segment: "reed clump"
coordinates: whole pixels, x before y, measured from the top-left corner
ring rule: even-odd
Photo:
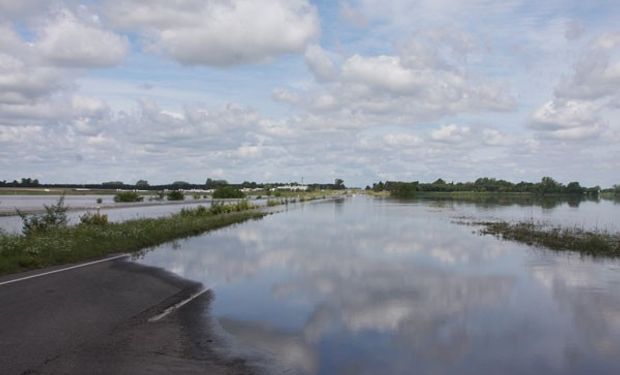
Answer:
[[[572,251],[587,255],[593,256],[616,257],[620,256],[620,233],[612,233],[602,230],[588,230],[576,227],[569,227],[551,226],[540,223],[524,221],[522,222],[511,223],[504,221],[496,222],[476,222],[475,225],[482,225],[481,234],[490,234],[506,240],[511,240],[560,251]]]

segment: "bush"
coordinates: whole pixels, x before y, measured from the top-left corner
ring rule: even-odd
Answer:
[[[228,186],[224,186],[217,188],[213,194],[213,198],[219,199],[226,198],[244,198],[245,194],[238,189]]]
[[[205,216],[209,214],[209,212],[205,206],[199,205],[198,207],[191,209],[193,208],[182,208],[180,212],[179,213],[180,216],[184,217],[188,217]]]
[[[142,196],[135,192],[129,191],[124,191],[126,192],[121,192],[117,193],[114,197],[114,202],[118,202],[117,203],[121,202],[125,203],[132,202],[139,202],[143,201],[143,196]]]
[[[67,208],[64,204],[65,195],[62,195],[56,204],[48,206],[49,205],[44,205],[45,213],[37,215],[27,215],[18,210],[17,213],[22,220],[23,224],[22,232],[26,235],[28,235],[40,232],[44,232],[54,228],[66,227],[68,222],[67,216],[66,214]]]
[[[88,212],[81,216],[80,217],[80,225],[96,225],[100,226],[109,224],[108,223],[108,216],[105,214],[100,214],[99,212],[93,213]]]
[[[283,204],[283,202],[276,200],[268,199],[267,202],[267,206],[270,207],[277,206]]]
[[[102,204],[103,201],[102,198],[97,198],[96,201],[97,204]]]
[[[177,190],[173,190],[173,191],[168,192],[167,196],[167,200],[170,201],[178,201],[186,199],[182,191]]]

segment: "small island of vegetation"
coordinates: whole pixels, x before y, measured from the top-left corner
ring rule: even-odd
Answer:
[[[480,233],[492,235],[505,240],[510,240],[559,251],[571,251],[595,257],[620,257],[620,235],[598,230],[587,230],[575,227],[569,228],[557,226],[551,226],[540,223],[523,221],[514,223],[503,221],[495,222],[475,222],[471,224],[483,226]]]

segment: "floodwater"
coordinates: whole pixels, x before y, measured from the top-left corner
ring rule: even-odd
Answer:
[[[143,202],[130,204],[124,203],[118,205],[122,207],[114,207],[113,196],[107,195],[87,195],[85,196],[65,196],[65,206],[72,208],[89,208],[82,210],[71,210],[66,213],[70,226],[79,223],[79,217],[88,212],[96,212],[97,198],[102,198],[104,207],[100,209],[100,213],[108,215],[109,222],[120,222],[133,219],[163,217],[178,212],[184,208],[194,208],[201,205],[209,208],[211,201],[193,201],[190,197],[186,197],[186,201],[180,202]],[[42,209],[44,205],[52,205],[58,202],[59,196],[4,196],[0,195],[0,208],[13,213],[16,208],[24,211]],[[22,229],[22,219],[16,215],[11,216],[0,216],[0,230],[10,233],[20,233]],[[266,200],[251,200],[254,205],[264,205]]]
[[[271,373],[306,374],[620,374],[620,260],[590,259],[567,253],[559,253],[477,234],[475,227],[458,224],[454,218],[525,218],[561,224],[592,225],[617,230],[620,222],[620,205],[607,201],[540,206],[423,201],[403,202],[358,196],[336,201],[310,202],[267,217],[155,248],[135,261],[145,264],[165,268],[183,277],[202,282],[215,296],[210,312],[204,313],[230,345],[230,351]]]

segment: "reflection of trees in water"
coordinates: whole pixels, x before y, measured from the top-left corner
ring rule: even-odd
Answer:
[[[431,201],[430,205],[442,208],[453,207],[458,204],[469,203],[481,208],[492,208],[498,206],[508,206],[527,207],[536,206],[545,209],[552,209],[561,205],[566,204],[571,207],[578,207],[583,202],[600,202],[599,198],[589,196],[569,195],[546,195],[546,196],[526,194],[522,195],[478,194],[472,194],[457,197],[447,196],[443,197],[439,196],[425,197],[416,198],[416,200]]]

